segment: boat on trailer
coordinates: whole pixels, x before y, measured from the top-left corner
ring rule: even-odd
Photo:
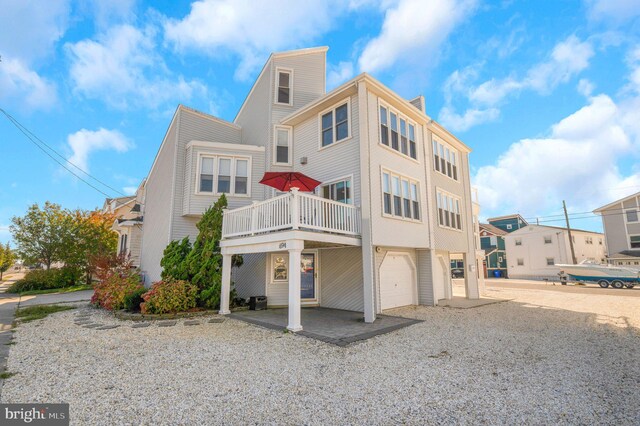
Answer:
[[[636,285],[640,284],[640,270],[626,267],[584,261],[579,264],[558,264],[554,265],[561,268],[561,274],[565,274],[573,278],[578,281],[589,282],[596,282],[603,288],[611,287],[619,289],[625,287],[632,288]]]

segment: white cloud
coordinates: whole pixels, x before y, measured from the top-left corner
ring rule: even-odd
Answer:
[[[497,119],[499,115],[498,107],[508,97],[519,93],[525,90],[531,90],[540,94],[548,94],[560,84],[565,83],[588,67],[594,51],[590,42],[581,40],[573,35],[555,45],[548,59],[531,67],[521,79],[511,75],[501,79],[493,78],[478,85],[472,84],[478,75],[478,70],[483,64],[466,68],[461,71],[457,70],[449,76],[444,86],[446,104],[439,114],[439,120],[446,126],[455,131],[467,130],[474,125]],[[464,114],[457,114],[453,105],[457,97],[469,103],[467,110]],[[460,120],[459,117],[469,117],[469,120]]]
[[[620,23],[630,20],[640,15],[640,1],[636,0],[586,0],[586,3],[589,9],[589,17],[594,20],[601,20],[612,21]]]
[[[107,1],[99,0],[93,0],[89,5],[92,9],[95,23],[98,28],[105,29],[114,22],[130,22],[135,18],[134,10],[137,0],[111,0]]]
[[[155,31],[151,26],[141,30],[127,24],[110,28],[106,33],[100,35],[97,40],[84,40],[65,46],[71,61],[70,75],[75,86],[73,90],[89,98],[99,99],[116,108],[123,109],[134,107],[145,107],[156,109],[168,102],[185,102],[198,95],[206,95],[207,89],[202,83],[195,81],[186,81],[183,76],[172,76],[162,59],[155,51]]]
[[[126,152],[134,146],[122,133],[116,130],[111,130],[100,128],[95,131],[82,129],[68,136],[67,142],[73,154],[67,160],[87,172],[89,171],[89,155],[94,151],[114,150],[120,153]]]
[[[361,71],[374,72],[385,70],[393,66],[397,61],[414,62],[418,57],[421,64],[429,54],[433,54],[454,28],[476,9],[477,0],[435,0],[431,1],[417,0],[400,0],[395,7],[389,8],[386,12],[381,32],[378,36],[368,42],[359,59],[359,67]]]
[[[125,195],[133,195],[136,193],[137,189],[137,187],[133,186],[127,186],[122,188]]]
[[[345,82],[354,76],[354,70],[353,63],[348,61],[344,61],[336,65],[329,64],[328,68],[327,83],[327,89],[330,90],[336,87]]]
[[[590,97],[593,92],[594,88],[594,84],[589,80],[585,78],[579,80],[577,88],[578,92],[582,95],[586,97]]]
[[[31,110],[39,109],[44,110],[51,108],[55,103],[57,98],[56,89],[54,83],[42,77],[35,72],[31,70],[21,61],[17,59],[3,59],[0,65],[0,100],[5,101],[10,99],[18,101]]]
[[[230,54],[240,57],[241,61],[235,77],[244,80],[261,66],[269,53],[285,49],[306,46],[330,29],[335,17],[355,7],[361,7],[369,2],[356,2],[350,5],[336,0],[310,0],[302,2],[295,0],[275,0],[267,2],[258,2],[247,0],[200,0],[192,3],[190,13],[181,20],[167,19],[164,26],[166,41],[180,51],[203,51],[214,57],[224,57]]]
[[[489,216],[510,211],[522,212],[527,215],[542,215],[558,209],[561,200],[566,199],[569,204],[580,211],[588,211],[621,196],[621,189],[635,185],[640,187],[640,174],[636,171],[626,175],[619,170],[618,161],[625,156],[635,154],[640,146],[636,132],[626,124],[631,119],[640,122],[640,112],[622,103],[618,105],[607,95],[599,95],[591,98],[586,106],[552,126],[549,137],[523,140],[515,143],[492,165],[480,167],[472,180],[479,188],[484,214]]]

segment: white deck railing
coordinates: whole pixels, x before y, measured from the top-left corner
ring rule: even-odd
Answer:
[[[254,235],[290,229],[295,230],[302,229],[346,235],[357,236],[361,235],[361,227],[360,210],[355,206],[338,202],[298,191],[294,189],[289,193],[244,207],[224,212],[222,238],[229,238]]]

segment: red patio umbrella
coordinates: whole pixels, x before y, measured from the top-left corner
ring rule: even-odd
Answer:
[[[321,182],[311,178],[299,172],[266,172],[263,177],[260,183],[274,188],[280,191],[286,192],[295,187],[302,191],[312,192]]]

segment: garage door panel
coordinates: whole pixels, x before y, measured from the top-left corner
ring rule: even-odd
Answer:
[[[387,254],[380,268],[380,286],[381,308],[388,309],[415,304],[415,293],[416,289],[415,268],[408,255],[400,254]]]

